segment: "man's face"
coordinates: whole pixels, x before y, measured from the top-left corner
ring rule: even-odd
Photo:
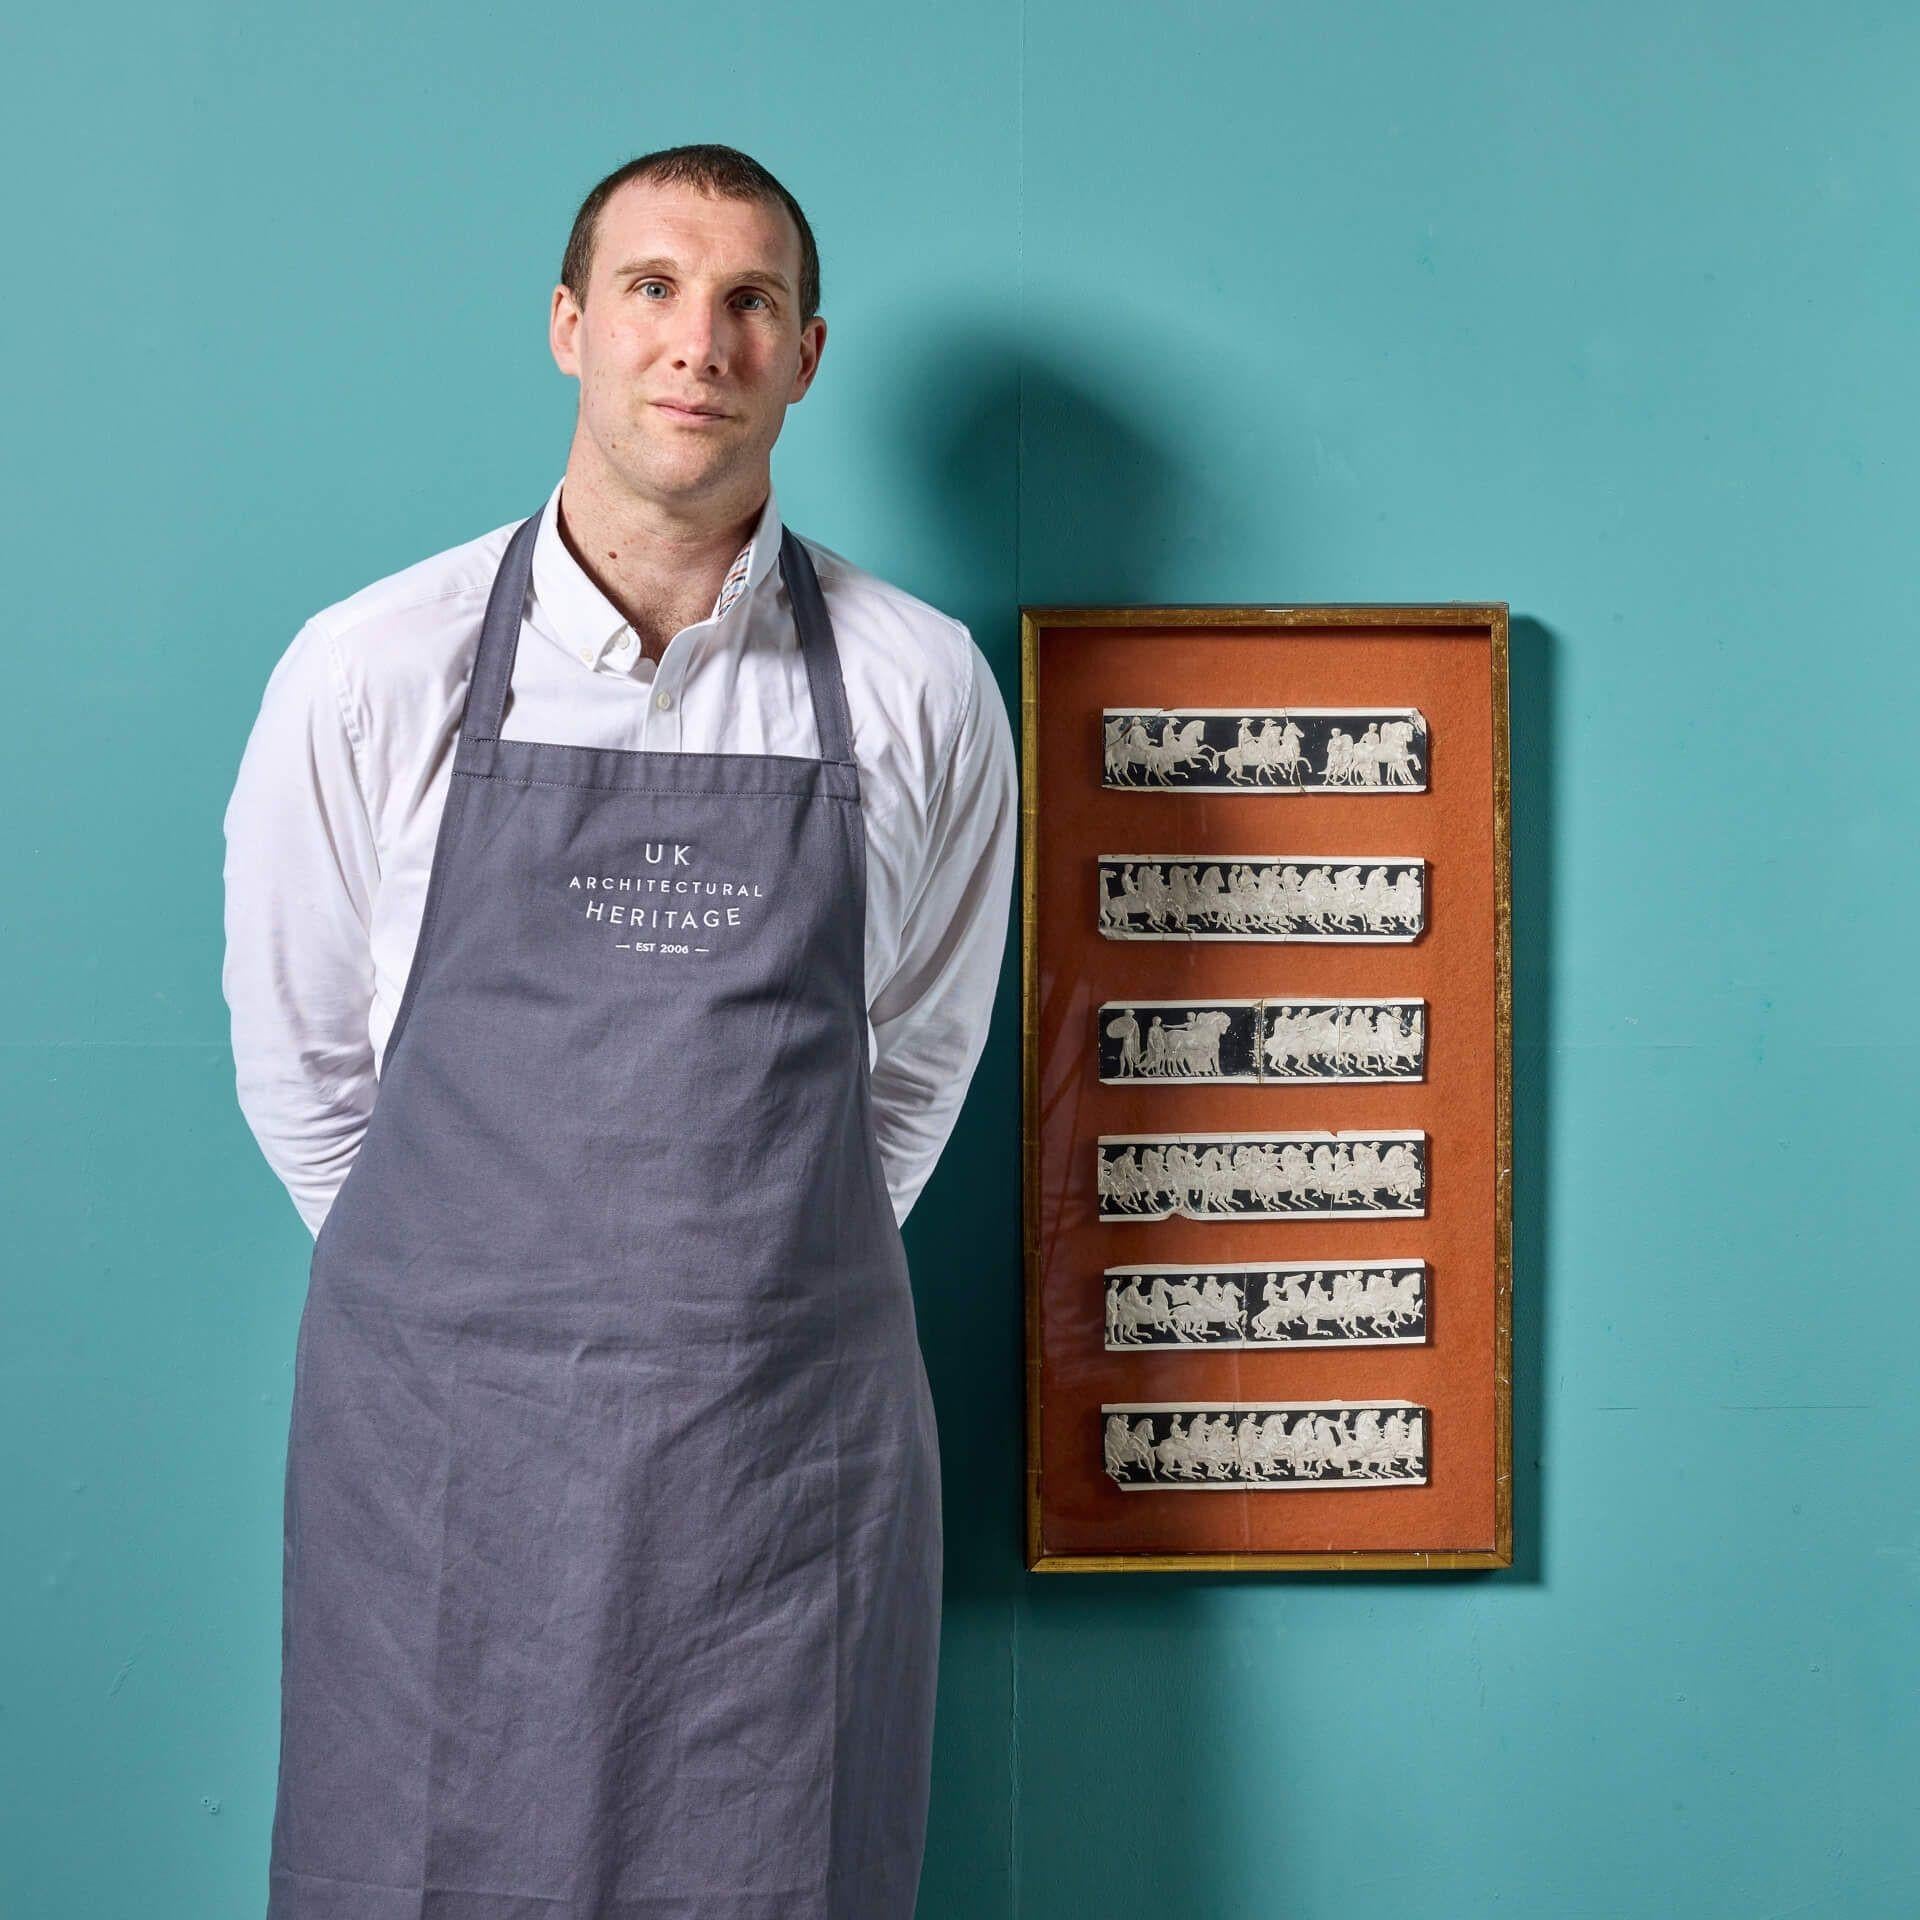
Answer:
[[[581,427],[616,480],[638,497],[676,505],[747,496],[765,487],[769,455],[790,405],[803,396],[814,377],[827,328],[818,315],[803,328],[799,316],[800,242],[784,208],[710,196],[684,186],[630,180],[600,210],[585,306],[562,285],[554,290],[549,337],[558,366],[580,381]]]

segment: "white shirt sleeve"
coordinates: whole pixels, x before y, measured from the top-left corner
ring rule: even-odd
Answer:
[[[225,947],[222,984],[230,1015],[239,1105],[261,1149],[311,1231],[317,1233],[363,1137],[377,1087],[367,1018],[372,996],[371,905],[379,879],[378,858],[346,720],[339,664],[329,634],[310,620],[272,671],[224,817]]]
[[[907,904],[895,970],[870,1009],[877,1047],[872,1077],[875,1126],[896,1218],[903,1223],[948,1140],[985,1043],[1003,956],[1017,843],[1017,764],[1008,714],[988,663],[969,634],[972,676],[940,788],[930,805],[927,854],[918,895]]]

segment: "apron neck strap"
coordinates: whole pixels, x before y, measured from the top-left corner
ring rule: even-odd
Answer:
[[[463,741],[491,742],[499,739],[531,578],[532,556],[541,516],[537,513],[521,523],[510,540],[494,578],[484,616],[475,665],[469,686],[460,729]]]
[[[821,760],[833,762],[852,762],[853,756],[850,714],[833,629],[811,558],[791,528],[782,528],[780,561],[807,671]]]
[[[489,594],[474,668],[462,714],[461,735],[464,740],[492,742],[499,739],[530,585],[533,554],[541,517],[538,513],[521,523],[508,543]],[[783,526],[779,557],[805,665],[822,760],[847,763],[853,761],[851,720],[832,625],[810,556],[792,530]]]

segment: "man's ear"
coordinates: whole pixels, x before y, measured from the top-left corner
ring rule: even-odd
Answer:
[[[823,317],[817,315],[808,321],[802,331],[800,362],[789,398],[790,405],[802,398],[809,389],[818,370],[819,361],[824,349],[827,325]]]
[[[549,328],[549,345],[556,363],[562,372],[577,379],[580,374],[577,344],[578,327],[583,313],[563,281],[554,288],[550,305]]]

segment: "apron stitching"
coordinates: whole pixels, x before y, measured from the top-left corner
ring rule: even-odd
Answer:
[[[471,743],[471,754],[463,750],[460,758],[489,759],[497,752],[578,754],[624,761],[636,766],[695,762],[726,771],[741,762],[774,763],[783,766],[809,768],[831,767],[859,771],[858,758],[773,752],[639,749],[608,745],[585,745],[516,736],[476,737]],[[486,771],[456,763],[458,772]]]
[[[630,787],[589,781],[569,781],[527,778],[468,769],[455,769],[459,777],[521,787],[616,793],[657,794],[679,797],[716,798],[728,797],[831,801],[858,807],[861,797],[830,792],[763,788],[728,787],[721,789],[670,787],[643,781]],[[840,763],[809,763],[827,765]]]

